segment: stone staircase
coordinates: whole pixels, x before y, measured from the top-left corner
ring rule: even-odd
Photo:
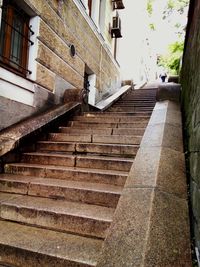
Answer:
[[[43,266],[96,266],[103,242],[105,238],[126,179],[135,157],[141,140],[155,103],[155,89],[143,89],[129,92],[104,113],[94,112],[85,113],[81,116],[74,116],[72,120],[62,124],[56,133],[49,133],[46,140],[41,140],[37,142],[35,151],[22,153],[20,162],[5,164],[4,173],[0,175],[0,265],[5,266],[18,266],[22,267]]]

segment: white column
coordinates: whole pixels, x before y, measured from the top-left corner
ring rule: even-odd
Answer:
[[[99,18],[100,0],[93,0],[92,3],[92,10],[91,17],[95,23],[98,28],[99,28]]]

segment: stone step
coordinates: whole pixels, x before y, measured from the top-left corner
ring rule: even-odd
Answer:
[[[79,153],[83,153],[85,154],[87,153],[101,155],[108,155],[112,156],[117,155],[123,157],[135,157],[136,154],[139,147],[139,145],[125,145],[121,144],[121,145],[116,144],[112,144],[82,143],[76,143],[59,142],[45,141],[41,141],[37,143],[37,151],[44,152],[50,151],[57,152]]]
[[[113,107],[108,110],[109,111],[113,112],[113,111],[117,112],[120,111],[118,112],[124,111],[128,112],[135,111],[147,111],[152,112],[153,110],[153,106],[152,108],[138,107]]]
[[[139,117],[140,116],[147,116],[149,115],[150,117],[151,113],[149,112],[91,112],[87,112],[83,114],[83,116],[88,117],[96,117],[113,116],[121,116],[119,117],[126,116],[135,116],[135,115]]]
[[[56,199],[64,199],[68,201],[78,202],[115,208],[116,206],[122,191],[122,186],[118,186],[106,184],[95,183],[74,181],[70,181],[55,179],[41,178],[26,176],[17,175],[1,174],[0,177],[0,191],[3,192],[19,194],[33,196],[37,196]]]
[[[110,135],[112,132],[112,128],[107,128],[99,129],[101,128],[95,129],[97,128],[89,129],[85,128],[85,129],[80,128],[76,127],[78,128],[72,127],[59,127],[59,131],[63,133],[74,134],[101,134]]]
[[[115,156],[115,155],[123,157],[135,157],[136,154],[139,147],[138,145],[126,145],[106,144],[78,143],[74,144],[76,143],[58,142],[45,141],[41,141],[37,143],[37,151],[44,152],[55,152],[80,153],[89,154],[87,153],[93,154],[109,156]]]
[[[72,153],[76,152],[76,143],[68,142],[62,142],[44,141],[38,141],[36,147],[38,152],[51,152],[49,151],[56,152],[63,152]]]
[[[126,145],[120,144],[122,145],[114,144],[93,144],[77,143],[76,146],[76,150],[77,152],[86,153],[92,153],[104,155],[119,155],[122,157],[135,157],[136,154],[139,147],[139,145]]]
[[[73,119],[73,121],[79,121],[88,123],[92,122],[97,123],[112,123],[127,122],[131,122],[144,121],[144,122],[149,120],[150,116],[126,116],[119,117],[121,116],[116,116],[110,117],[110,116],[94,117],[78,116],[74,116]]]
[[[127,105],[117,105],[116,109],[117,108],[123,108],[121,109],[126,108],[124,109],[129,108],[136,108],[134,109],[138,108],[151,109],[149,108],[153,109],[154,107],[154,105],[149,105],[147,108],[146,105],[142,105],[141,103],[141,105],[137,105],[133,104],[134,105],[129,105],[125,104]],[[113,108],[115,108],[114,106]]]
[[[28,153],[23,153],[22,155],[21,162],[25,163],[40,164],[51,165],[62,166],[75,167],[75,160],[76,156],[72,155],[63,154],[59,153],[49,153],[35,152],[32,152]]]
[[[133,100],[131,101],[123,101],[116,103],[118,104],[112,105],[115,106],[126,105],[130,105],[134,106],[135,105],[139,105],[148,106],[155,105],[155,101],[147,100],[149,101],[145,100],[141,101],[137,100]]]
[[[75,127],[90,128],[102,128],[100,129],[109,128],[121,128],[125,127],[129,128],[140,127],[138,128],[145,127],[146,127],[148,123],[148,120],[144,121],[146,122],[142,121],[141,123],[141,121],[122,123],[124,122],[116,123],[108,123],[88,122],[74,121],[70,121],[68,122],[68,126]]]
[[[0,260],[9,266],[27,267],[42,267],[46,266],[51,267],[67,267],[65,266],[76,267],[78,266],[83,267],[96,266],[99,255],[102,245],[102,240],[98,239],[79,236],[60,232],[23,225],[17,223],[5,221],[0,221]]]
[[[112,134],[113,135],[138,135],[142,136],[144,134],[145,128],[114,128]]]
[[[107,143],[112,144],[140,144],[142,137],[143,136],[117,135],[99,135],[95,134],[91,135],[71,135],[64,133],[50,133],[48,137],[48,140],[52,141],[65,142],[73,141],[74,142],[78,141],[77,142],[81,141],[81,139],[83,140],[82,142],[98,143],[102,143],[107,144]]]
[[[33,152],[29,153],[23,153],[21,161],[25,163],[40,164],[61,166],[76,167],[86,168],[101,169],[110,170],[129,171],[132,165],[133,161],[133,159],[123,158],[107,157],[99,156],[100,157],[93,155],[94,156],[80,155],[69,155],[58,153],[48,153],[36,152]]]
[[[78,134],[74,134],[58,133],[49,133],[48,136],[48,140],[52,141],[65,142],[82,142],[89,143],[87,142],[91,143],[92,141],[92,135],[90,134],[81,134],[83,135]]]
[[[107,144],[105,143],[114,144],[132,144],[139,145],[141,141],[142,137],[143,136],[139,136],[121,135],[112,135],[108,136],[98,135],[93,135],[92,138],[93,143],[102,143]]]
[[[129,172],[134,160],[129,158],[117,157],[99,156],[91,155],[85,156],[77,155],[76,160],[76,165],[77,167],[86,168],[102,169],[107,170],[113,170],[120,171]]]
[[[33,225],[50,229],[90,236],[93,237],[104,238],[107,230],[112,220],[114,209],[95,205],[91,205],[82,203],[71,202],[64,200],[57,200],[46,198],[36,197],[14,194],[1,193],[0,200],[0,215],[1,219],[3,219]],[[1,197],[3,199],[1,202]]]
[[[118,107],[123,107],[121,108],[125,107],[123,108],[132,107],[136,107],[134,108],[139,107],[150,108],[151,106],[151,108],[155,106],[155,103],[151,103],[150,105],[150,102],[147,106],[145,103],[123,103],[125,104],[122,103],[120,104],[119,104],[115,106],[113,106],[113,108]]]
[[[29,164],[27,163],[13,163],[11,164],[6,164],[4,170],[5,168],[5,173],[12,174],[16,174],[26,176],[33,176],[47,178],[51,178],[76,181],[84,181],[109,184],[116,185],[120,185],[118,186],[124,185],[126,179],[128,174],[128,172],[109,170],[91,169],[87,168],[69,167],[50,165]]]
[[[139,102],[150,101],[155,102],[155,96],[153,95],[148,96],[142,95],[134,95],[136,96],[131,96],[128,98],[123,98],[116,102],[115,105],[120,102],[124,102],[139,101]]]
[[[103,135],[101,134],[110,135],[140,135],[140,136],[144,134],[145,128],[113,128],[101,129],[89,128],[91,129],[83,128],[79,128],[78,126],[76,127],[61,127],[59,128],[60,132],[69,134],[73,133],[71,134],[96,134]]]

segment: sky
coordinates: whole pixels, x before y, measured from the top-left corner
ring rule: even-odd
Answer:
[[[122,33],[123,37],[120,41],[119,48],[119,61],[121,66],[122,74],[122,79],[137,79],[139,72],[138,67],[140,63],[141,58],[141,54],[146,55],[146,49],[142,43],[142,39],[143,40],[149,39],[146,41],[150,42],[151,51],[155,54],[161,54],[166,53],[169,44],[177,40],[177,36],[174,32],[174,28],[172,26],[177,22],[186,23],[187,19],[187,13],[182,16],[178,16],[178,13],[171,17],[171,22],[167,24],[167,20],[163,21],[162,18],[162,12],[161,12],[166,4],[167,0],[155,0],[154,5],[154,11],[150,19],[147,13],[146,8],[147,0],[123,0],[125,6],[124,10],[120,11],[120,15],[122,22]],[[154,32],[150,31],[148,25],[152,22],[156,24],[156,31]]]
[[[146,31],[145,29],[145,25],[147,22],[145,16],[145,4],[146,0],[124,0],[125,10],[120,11],[120,15],[122,22],[122,33],[123,37],[120,41],[119,48],[120,52],[119,61],[121,66],[122,74],[123,78],[127,79],[132,78],[137,71],[137,66],[139,63],[140,57],[138,56],[141,52],[141,40],[145,38]]]

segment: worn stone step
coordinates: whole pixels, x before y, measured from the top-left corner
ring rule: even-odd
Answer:
[[[0,202],[0,215],[1,219],[3,219],[33,225],[40,227],[79,234],[100,238],[104,238],[107,230],[112,220],[114,209],[95,205],[91,205],[82,203],[71,202],[64,200],[55,200],[47,198],[36,197],[21,195],[14,194],[1,193],[1,197],[3,197],[3,201]]]
[[[68,267],[66,266],[75,267],[79,266],[82,267],[96,266],[99,255],[102,245],[102,240],[98,239],[85,237],[44,229],[37,228],[30,226],[22,225],[18,223],[4,221],[0,221],[0,255],[1,261],[8,265],[22,267],[42,267],[46,266],[51,267]]]
[[[121,144],[132,144],[139,145],[141,141],[142,137],[143,136],[139,136],[123,135],[111,135],[107,136],[99,135],[93,135],[92,138],[92,142],[95,143],[100,143]]]
[[[113,170],[129,172],[134,160],[133,159],[120,157],[98,156],[93,155],[89,156],[90,155],[87,156],[77,155],[76,160],[76,166],[78,167],[85,168],[89,168],[109,170]]]
[[[101,134],[110,135],[140,135],[140,136],[144,134],[145,128],[112,128],[102,129],[88,128],[90,129],[84,128],[79,128],[78,126],[76,127],[61,127],[59,128],[60,132],[70,134],[70,133],[77,134],[96,134],[103,135]]]
[[[145,128],[114,128],[112,132],[112,135],[138,135],[142,136],[144,134]]]
[[[133,115],[140,116],[147,116],[152,114],[149,112],[91,112],[87,113],[87,112],[83,114],[83,116],[88,117],[97,117],[112,116],[121,116],[119,117],[126,116],[135,116]]]
[[[116,144],[112,144],[82,143],[73,143],[61,142],[45,141],[41,141],[37,143],[37,151],[40,152],[56,152],[77,153],[84,153],[84,154],[88,153],[93,154],[104,155],[115,156],[115,155],[123,157],[135,157],[136,154],[139,147],[139,145],[130,145]]]
[[[87,182],[71,181],[55,179],[41,178],[26,176],[17,175],[1,174],[0,177],[0,191],[2,192],[15,193],[25,195],[45,197],[49,198],[58,199],[64,199],[68,201],[79,202],[109,207],[116,207],[118,201],[122,191],[122,186],[118,186],[106,184],[94,183]]]
[[[68,126],[74,127],[75,126],[76,128],[79,127],[90,129],[91,128],[102,128],[100,129],[109,128],[121,128],[125,127],[129,128],[140,127],[146,127],[148,123],[148,119],[147,121],[141,121],[122,123],[124,122],[116,123],[104,123],[86,122],[76,121],[72,121],[68,123]]]
[[[59,153],[49,153],[35,152],[31,152],[29,153],[24,153],[22,156],[21,162],[27,163],[38,164],[53,165],[60,166],[77,167],[86,168],[101,169],[110,170],[129,171],[131,166],[133,162],[133,159],[123,158],[97,156],[93,155],[94,156],[80,155],[67,155]]]
[[[25,162],[29,163],[38,164],[52,165],[63,166],[74,167],[75,165],[75,157],[77,157],[73,155],[69,155],[62,153],[53,153],[35,152],[31,152],[27,153],[23,153],[22,155],[21,162]]]
[[[116,105],[120,103],[134,103],[132,102],[141,103],[147,103],[148,105],[149,101],[151,103],[155,103],[155,99],[154,97],[150,98],[149,97],[147,98],[141,97],[143,98],[139,97],[137,97],[127,100],[123,100],[123,99],[118,101],[117,104],[114,105]]]
[[[118,112],[119,110],[119,112],[123,111],[127,112],[136,111],[147,111],[152,112],[153,108],[152,106],[152,108],[138,107],[113,107],[108,110],[109,111],[114,112],[112,111]]]
[[[67,142],[82,142],[89,143],[87,142],[91,143],[92,141],[92,135],[90,134],[81,134],[83,135],[78,134],[74,134],[60,133],[49,133],[48,136],[48,140],[52,141]]]
[[[74,134],[101,134],[110,135],[112,132],[112,128],[97,128],[99,129],[93,128],[92,129],[73,127],[59,127],[59,131],[63,133]]]
[[[155,103],[150,103],[147,105],[144,103],[126,103],[122,104],[122,103],[115,106],[117,107],[125,108],[132,107],[139,107],[150,108],[155,106]],[[115,107],[114,105],[113,108]]]
[[[22,175],[27,176],[35,176],[39,177],[50,178],[79,181],[85,181],[101,183],[116,185],[122,185],[124,184],[128,174],[128,172],[116,171],[110,170],[90,169],[88,168],[68,167],[49,165],[30,164],[26,163],[14,163],[10,164],[6,164],[4,170],[5,168],[5,173]]]
[[[118,102],[117,105],[114,106],[127,106],[125,105],[130,106],[136,106],[134,105],[138,106],[136,105],[141,106],[146,106],[146,107],[150,106],[155,105],[155,101],[145,101],[147,100],[140,101],[135,100],[131,101],[123,102]]]
[[[142,137],[143,136],[138,136],[122,135],[124,136],[118,135],[99,135],[95,134],[93,135],[86,135],[88,136],[87,141],[93,143],[98,143],[121,144],[140,144]],[[66,142],[71,141],[75,142],[76,141],[81,141],[81,137],[83,137],[83,142],[87,142],[86,139],[84,141],[84,136],[78,135],[74,135],[72,136],[68,134],[62,133],[50,133],[48,139],[51,141]]]
[[[45,141],[38,141],[36,147],[37,151],[40,152],[51,152],[49,151],[56,152],[61,152],[72,153],[76,151],[76,143],[68,142],[63,142]]]
[[[90,122],[74,121],[69,121],[67,124],[67,126],[75,127],[80,126],[78,127],[90,128],[88,127],[99,128],[103,129],[106,128],[115,128],[117,127],[117,123],[104,123],[94,122]]]
[[[137,121],[139,122],[135,122],[131,123],[127,122],[122,123],[122,122],[117,124],[117,128],[136,128],[134,129],[139,128],[146,128],[146,127],[148,123],[148,121],[144,122]]]
[[[74,118],[73,116],[73,121],[79,121],[89,123],[93,122],[96,123],[110,123],[127,122],[145,121],[149,120],[150,117],[148,116],[126,116],[119,117],[121,116],[116,116],[110,117],[110,116],[94,117],[76,116]]]
[[[109,156],[119,155],[123,157],[135,157],[136,154],[139,147],[139,145],[126,145],[120,144],[122,145],[116,144],[93,144],[77,143],[76,146],[76,151],[82,153],[93,153],[103,155],[111,155]]]
[[[144,106],[140,105],[142,106],[136,105],[128,105],[124,106],[122,105],[118,105],[116,108],[120,109],[121,108],[122,110],[123,108],[125,112],[127,109],[139,110],[137,109],[141,110],[139,109],[144,110],[149,110],[154,108],[154,105],[146,107],[147,106]],[[112,109],[116,109],[115,108],[114,106]]]
[[[120,119],[120,123],[126,123],[124,122],[129,123],[141,122],[148,123],[148,122],[150,118],[150,116],[127,116],[125,117],[121,117]]]

